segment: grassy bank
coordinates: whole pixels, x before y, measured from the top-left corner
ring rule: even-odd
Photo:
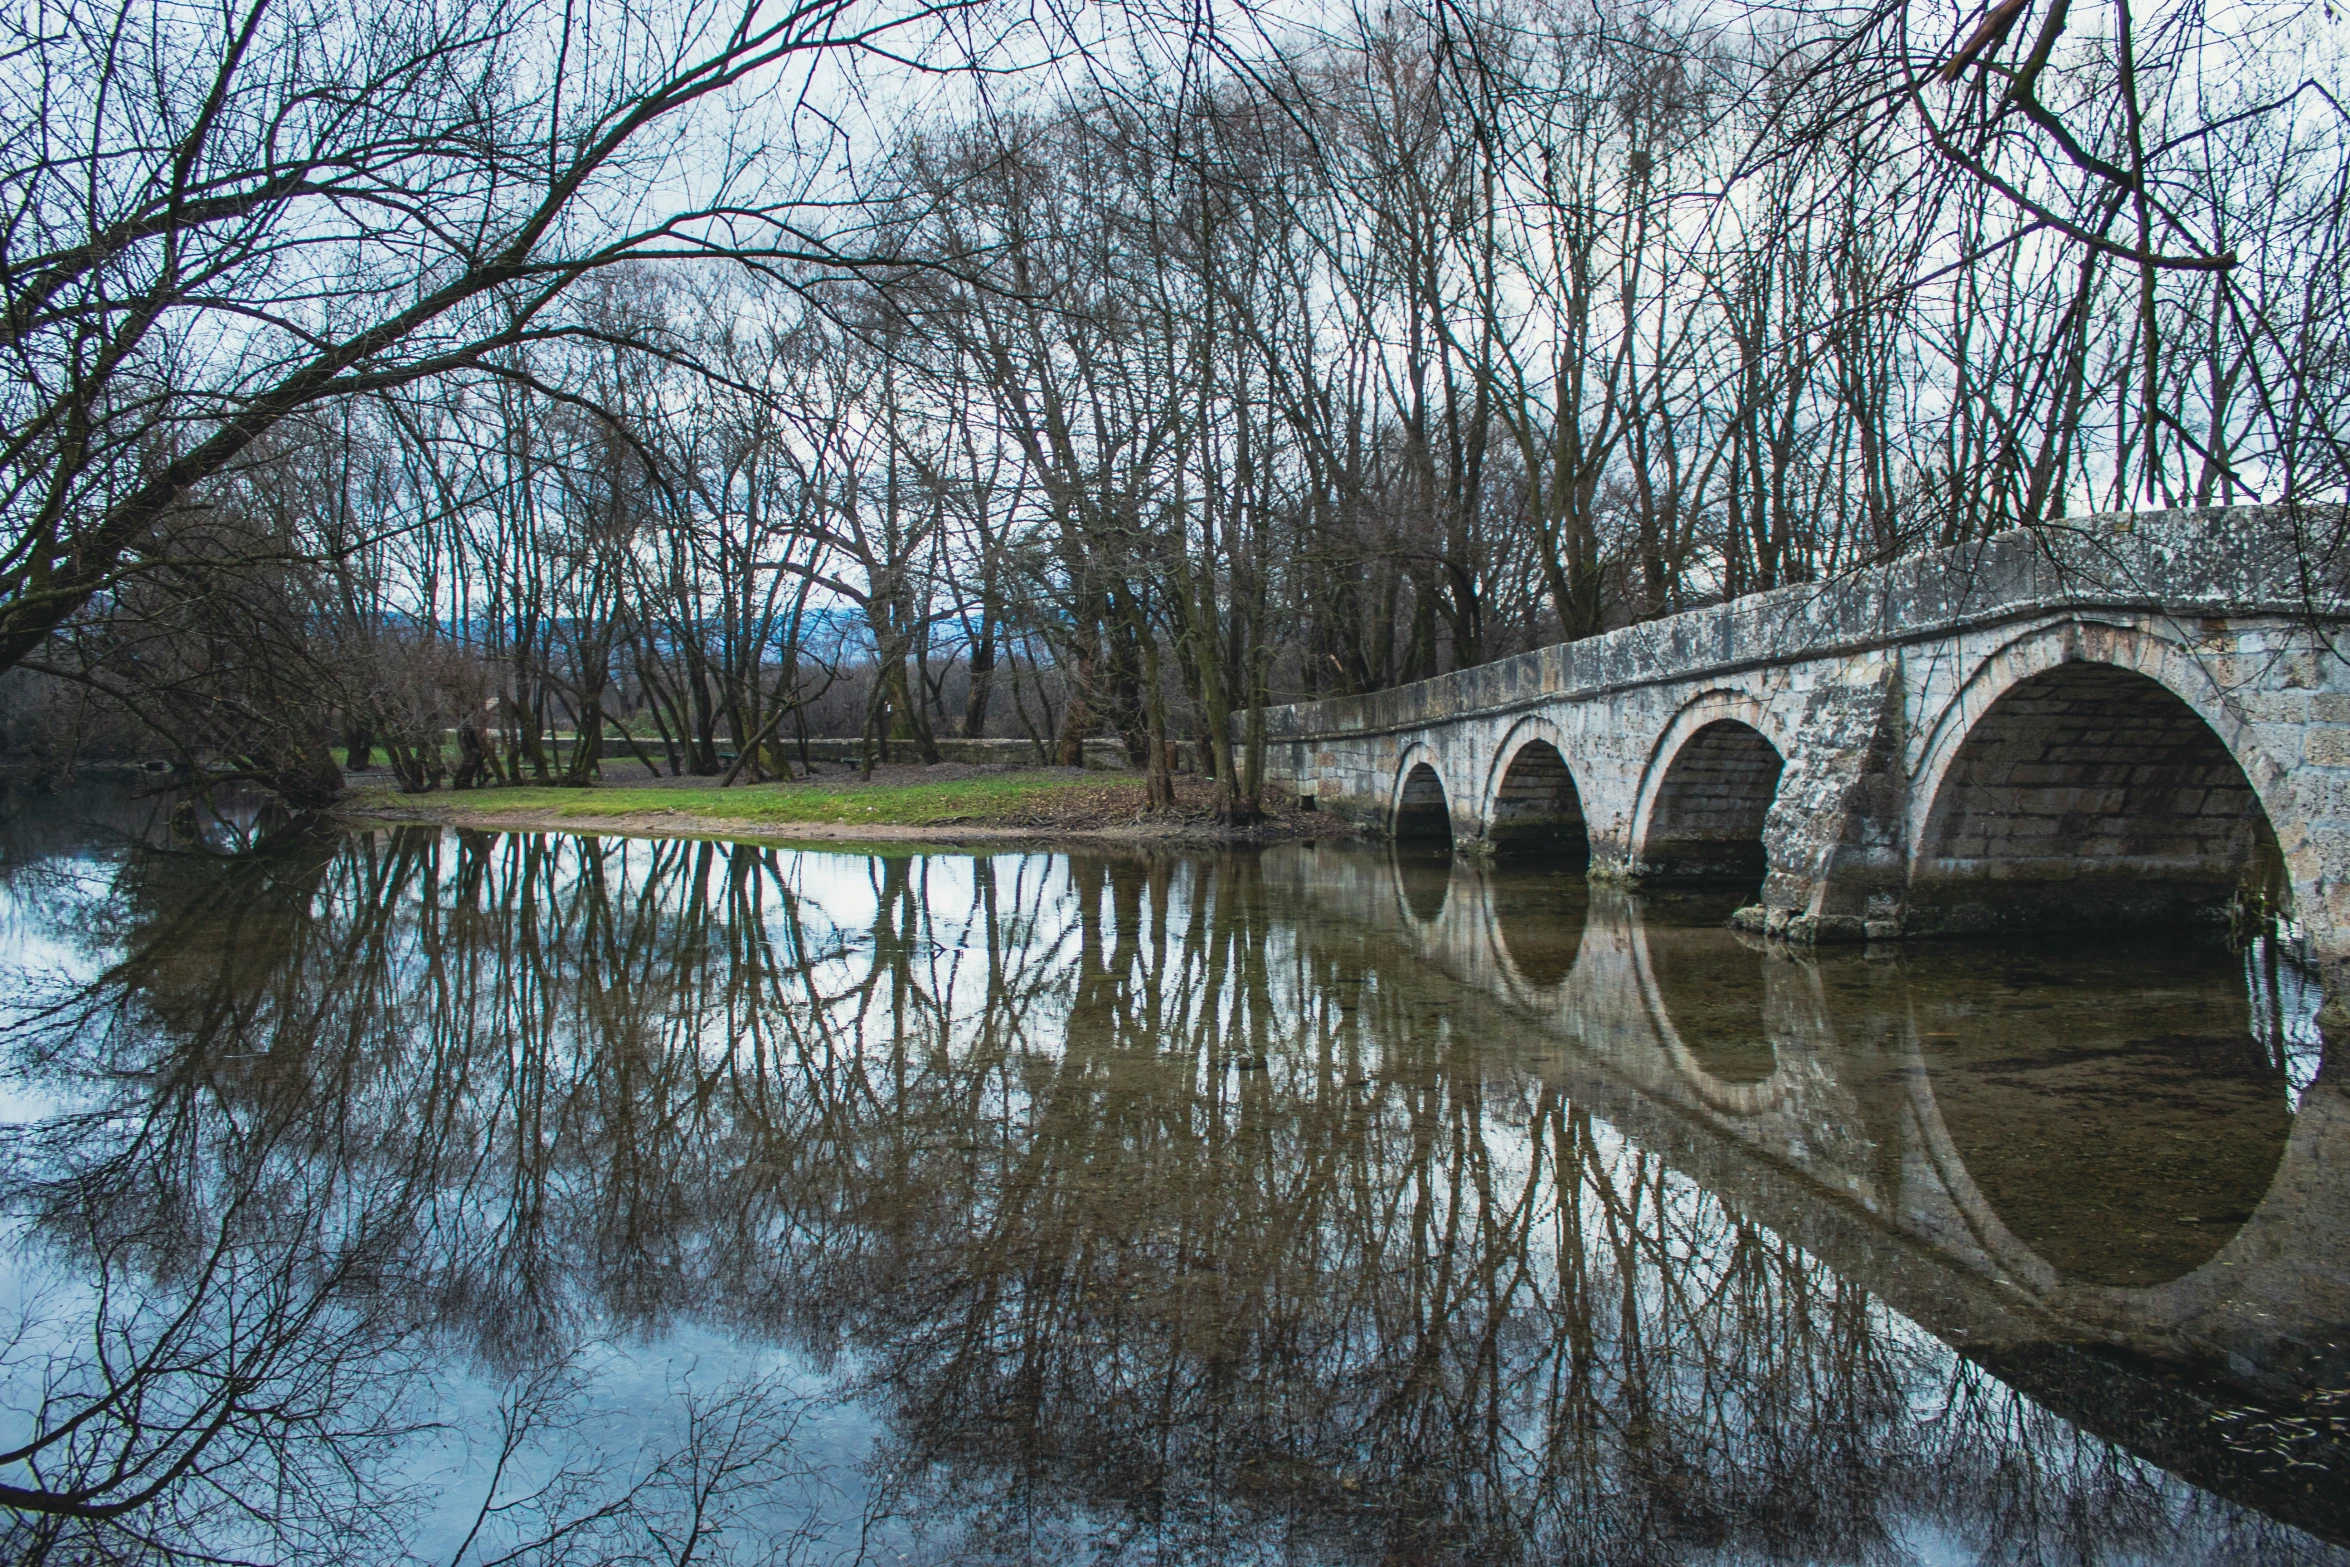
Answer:
[[[1336,824],[1308,813],[1279,810],[1247,834],[1234,834],[1215,823],[1212,788],[1205,779],[1178,778],[1175,810],[1151,814],[1141,778],[1072,769],[998,770],[952,767],[888,767],[869,780],[850,772],[832,778],[719,788],[701,779],[571,788],[520,787],[405,795],[386,785],[360,780],[339,813],[360,822],[434,822],[454,826],[762,838],[1053,836],[1065,835],[1206,838],[1319,836],[1336,830]]]
[[[600,787],[587,790],[531,787],[477,792],[466,805],[576,820],[667,813],[756,824],[813,823],[852,825],[947,825],[1027,815],[1089,787],[1085,782],[1013,774],[993,777],[895,786],[838,787],[821,784],[714,787]]]

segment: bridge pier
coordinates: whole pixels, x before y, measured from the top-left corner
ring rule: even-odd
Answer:
[[[2350,616],[2341,570],[2311,582],[2310,514],[2242,509],[2083,519],[2061,533],[2013,534],[1822,584],[1779,590],[1369,696],[1302,704],[1266,714],[1272,779],[1375,832],[1446,833],[1462,853],[1582,859],[1595,881],[1716,881],[1756,888],[1738,923],[1798,943],[2022,930],[2223,922],[2242,909],[2290,912],[2326,959],[2350,959],[2350,663],[2333,649]]]
[[[1882,657],[1854,664],[1811,692],[1796,723],[1796,761],[1780,784],[1765,831],[1768,866],[1758,901],[1733,917],[1740,926],[1801,943],[1888,939],[1904,934],[1906,880],[1905,826],[1908,799],[1901,768],[1902,696],[1899,657]]]

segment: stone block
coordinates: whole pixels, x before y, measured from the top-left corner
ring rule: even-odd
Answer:
[[[2350,767],[2350,726],[2312,725],[2304,733],[2302,759],[2311,765],[2331,767]]]
[[[2294,724],[2305,722],[2314,715],[2317,705],[2332,696],[2343,716],[2333,721],[2350,722],[2350,697],[2324,693],[2313,694],[2300,691],[2253,691],[2236,693],[2232,703],[2242,717],[2251,722]]]

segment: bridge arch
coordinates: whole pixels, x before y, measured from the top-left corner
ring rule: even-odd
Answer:
[[[1544,718],[1525,718],[1512,728],[1496,749],[1480,802],[1487,841],[1500,853],[1540,855],[1582,865],[1589,862],[1589,836],[1584,804],[1567,757],[1567,738],[1556,724]]]
[[[1704,693],[1681,708],[1658,739],[1643,775],[1631,832],[1632,862],[1637,875],[1657,881],[1760,881],[1768,866],[1763,828],[1793,743],[1772,705],[1744,691],[1718,689]]]
[[[1399,841],[1451,841],[1453,834],[1452,803],[1456,792],[1444,775],[1441,759],[1434,748],[1423,742],[1407,747],[1398,764],[1387,818],[1391,835]]]
[[[2204,664],[2177,643],[2126,628],[2070,621],[2019,637],[1987,657],[1938,716],[1916,770],[1908,852],[1911,885],[1904,925],[1913,933],[2018,928],[2077,921],[2161,923],[2219,909],[2281,856],[2297,892],[2313,885],[2317,871],[2286,776],[2235,712]]]

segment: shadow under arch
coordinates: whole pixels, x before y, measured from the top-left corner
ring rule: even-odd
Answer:
[[[1785,764],[1780,752],[1757,727],[1727,716],[1702,724],[1681,743],[1659,781],[1638,858],[1644,880],[1672,883],[1759,883],[1768,867],[1762,831]]]
[[[1440,841],[1449,845],[1453,835],[1450,809],[1444,786],[1434,766],[1425,759],[1409,764],[1397,793],[1392,819],[1392,836],[1400,842],[1432,843]]]
[[[2287,880],[2275,833],[2242,767],[2204,717],[2160,680],[2117,664],[2074,659],[2019,680],[1981,710],[1942,770],[1918,840],[1905,925],[1913,933],[2163,924],[2224,916],[2240,897],[2266,908],[2285,902]]]
[[[2114,979],[2077,1005],[2051,1004],[2045,954],[2003,944],[1953,955],[1934,996],[1912,998],[1918,1036],[1908,1095],[1929,1155],[1983,1249],[2012,1274],[2045,1291],[2067,1285],[2136,1290],[2170,1284],[2211,1263],[2232,1242],[2274,1188],[2297,1118],[2283,1065],[2260,1044],[2239,958],[2209,944],[2180,943],[2099,953]]]
[[[1497,852],[1514,857],[1550,859],[1581,869],[1589,864],[1588,828],[1579,793],[1567,763],[1557,745],[1545,738],[1532,738],[1512,752],[1492,792],[1485,833]]]

